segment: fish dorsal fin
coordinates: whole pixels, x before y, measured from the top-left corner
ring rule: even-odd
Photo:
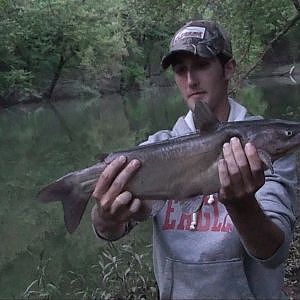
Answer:
[[[216,117],[215,117],[207,104],[202,102],[203,101],[197,101],[195,104],[193,112],[193,118],[196,130],[198,131],[207,132],[213,131],[218,127],[220,123]]]

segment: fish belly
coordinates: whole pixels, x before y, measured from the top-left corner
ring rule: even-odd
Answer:
[[[192,149],[181,150],[175,149],[167,149],[158,154],[158,153],[138,158],[142,163],[142,167],[128,184],[127,189],[133,193],[137,197],[143,199],[185,199],[193,196],[213,193],[218,191],[220,187],[217,165],[220,150],[211,148],[204,151],[192,151]]]

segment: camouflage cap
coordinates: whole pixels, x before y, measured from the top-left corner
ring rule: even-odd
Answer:
[[[231,43],[230,39],[228,35],[217,23],[213,21],[203,20],[198,20],[194,21],[191,21],[187,23],[181,28],[177,31],[171,41],[169,49],[169,53],[163,57],[161,64],[162,68],[164,69],[168,68],[173,61],[176,55],[180,53],[191,53],[199,56],[205,58],[211,58],[221,54],[229,58],[233,57],[232,56],[232,52]]]

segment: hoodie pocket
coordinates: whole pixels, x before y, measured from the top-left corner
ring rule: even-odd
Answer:
[[[164,270],[162,285],[160,285],[161,299],[229,299],[254,299],[254,297],[250,290],[244,270],[244,266],[243,261],[239,258],[235,259],[211,262],[193,263],[187,263],[180,261],[167,258]]]

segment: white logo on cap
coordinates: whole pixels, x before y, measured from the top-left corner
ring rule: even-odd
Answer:
[[[196,38],[203,39],[205,34],[206,28],[202,27],[191,26],[186,28],[185,28],[176,35],[173,41],[173,45],[174,44],[179,40],[186,38]]]

